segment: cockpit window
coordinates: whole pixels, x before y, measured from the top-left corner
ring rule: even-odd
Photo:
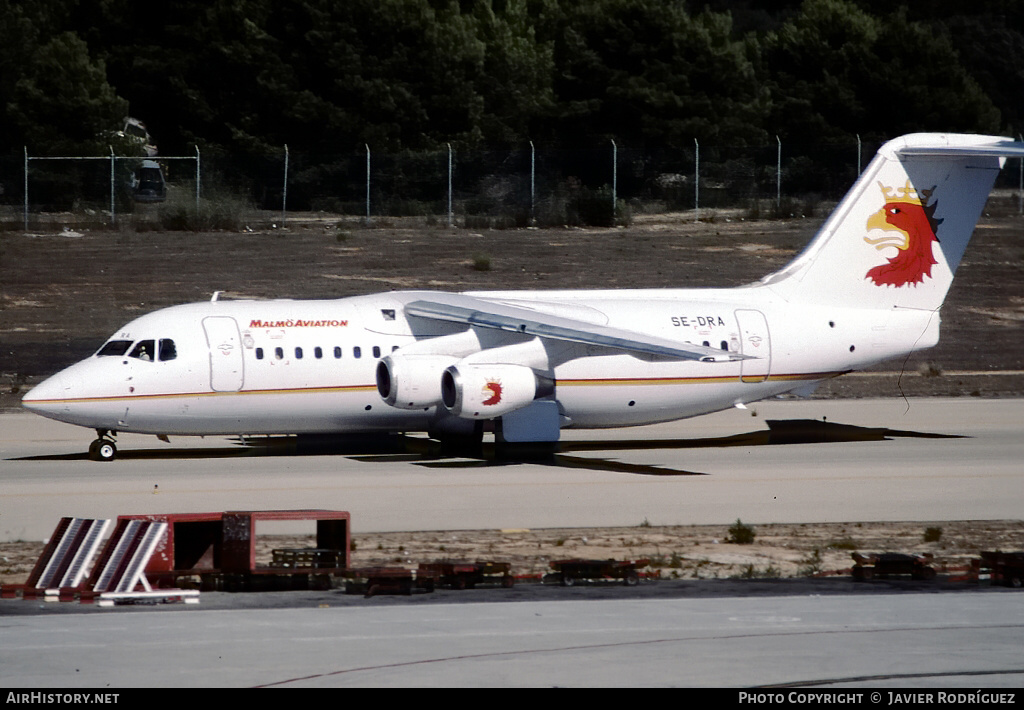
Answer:
[[[132,344],[133,341],[129,340],[110,340],[97,352],[97,356],[123,356],[128,350]]]
[[[131,357],[146,361],[153,361],[155,352],[154,340],[142,340],[137,343],[129,355]]]
[[[176,347],[174,341],[171,339],[161,339],[159,342],[159,361],[165,361],[174,360],[177,356]]]

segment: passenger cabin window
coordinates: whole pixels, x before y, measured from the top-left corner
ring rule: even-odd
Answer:
[[[132,345],[132,341],[109,341],[96,355],[118,354],[122,353]],[[177,357],[174,342],[168,339],[159,340],[160,348],[160,360],[169,360]],[[132,357],[141,357],[135,352],[146,345],[151,353],[153,341],[140,341],[132,352]],[[325,358],[325,348],[318,346],[313,346],[313,357],[318,360]],[[334,359],[343,359],[343,346],[332,346],[330,349]],[[278,360],[283,360],[285,356],[285,348],[276,346],[273,350],[273,357]],[[372,346],[370,351],[374,358],[382,358],[384,349],[380,346]],[[255,347],[254,352],[256,360],[263,360],[267,355],[263,347]],[[305,349],[300,346],[293,349],[295,359],[299,360],[304,358]],[[351,355],[358,360],[362,357],[362,346],[353,346]],[[391,346],[391,352],[398,350],[399,346]]]
[[[99,356],[123,356],[128,350],[132,344],[132,341],[128,340],[112,340],[105,343],[96,354]]]
[[[137,343],[128,356],[145,361],[152,361],[154,358],[155,347],[154,346],[154,340],[142,340]]]

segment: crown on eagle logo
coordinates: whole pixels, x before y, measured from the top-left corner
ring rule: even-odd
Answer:
[[[899,202],[910,203],[920,205],[925,205],[931,197],[934,192],[935,188],[919,190],[912,186],[908,178],[904,187],[890,187],[883,185],[879,180],[878,185],[883,194],[884,198],[886,202]]]

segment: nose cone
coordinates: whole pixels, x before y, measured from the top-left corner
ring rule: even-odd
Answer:
[[[56,416],[67,409],[68,400],[72,383],[65,370],[43,381],[29,391],[22,399],[22,403],[25,408],[44,416]]]
[[[81,413],[88,407],[89,398],[94,397],[99,393],[95,391],[95,382],[102,381],[94,370],[93,364],[89,359],[75,364],[59,372],[40,383],[26,394],[21,401],[24,407],[40,415],[72,423],[78,423],[72,412]]]
[[[25,408],[39,415],[67,423],[93,428],[120,429],[126,421],[127,407],[118,396],[117,383],[124,385],[125,381],[123,372],[120,380],[112,379],[107,365],[113,364],[119,366],[120,360],[115,358],[113,363],[107,363],[90,358],[67,368],[40,383],[23,397],[22,403]]]

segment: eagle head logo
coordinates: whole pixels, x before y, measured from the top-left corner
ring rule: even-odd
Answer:
[[[487,398],[482,401],[482,405],[488,406],[497,404],[501,401],[502,395],[502,386],[500,382],[501,381],[491,380],[486,382],[482,389],[482,394]]]
[[[895,256],[888,258],[886,263],[870,269],[865,276],[877,285],[899,287],[923,283],[925,276],[931,277],[931,267],[937,263],[933,255],[933,243],[938,242],[936,231],[942,220],[933,217],[937,203],[927,204],[934,190],[916,190],[908,180],[903,188],[890,188],[878,183],[885,200],[883,208],[869,217],[866,227],[870,230],[880,230],[887,233],[875,239],[865,235],[864,240],[879,250],[894,247],[898,250]]]

